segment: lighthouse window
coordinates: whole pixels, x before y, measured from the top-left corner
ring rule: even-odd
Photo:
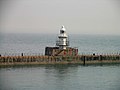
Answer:
[[[62,31],[61,29],[61,33],[64,33],[63,29]]]

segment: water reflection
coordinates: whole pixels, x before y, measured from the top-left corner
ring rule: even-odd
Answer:
[[[39,90],[97,90],[118,90],[116,89],[120,88],[120,76],[119,78],[120,71],[119,69],[120,65],[102,65],[104,66],[96,65],[89,65],[85,66],[73,64],[69,65],[61,65],[57,64],[59,65],[39,65],[21,66],[17,66],[2,68],[0,68],[0,90]]]

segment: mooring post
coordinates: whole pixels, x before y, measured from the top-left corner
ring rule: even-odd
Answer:
[[[21,56],[23,56],[23,53],[21,53]]]
[[[83,56],[83,65],[85,65],[85,56]]]
[[[102,62],[102,55],[100,55],[100,59]]]

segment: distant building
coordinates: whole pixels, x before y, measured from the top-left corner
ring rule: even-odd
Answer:
[[[68,55],[71,56],[69,55],[76,56],[78,53],[78,49],[76,48],[69,47],[69,42],[68,37],[66,33],[66,30],[64,26],[62,26],[62,28],[60,30],[60,34],[58,36],[58,40],[56,42],[56,47],[46,47],[45,50],[45,55],[52,56],[64,56]]]

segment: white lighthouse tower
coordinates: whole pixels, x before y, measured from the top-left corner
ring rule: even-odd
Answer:
[[[59,46],[59,49],[62,50],[66,49],[67,46],[69,46],[68,36],[67,36],[65,27],[63,25],[60,30],[60,34],[58,36],[58,41],[56,41],[56,45]]]

